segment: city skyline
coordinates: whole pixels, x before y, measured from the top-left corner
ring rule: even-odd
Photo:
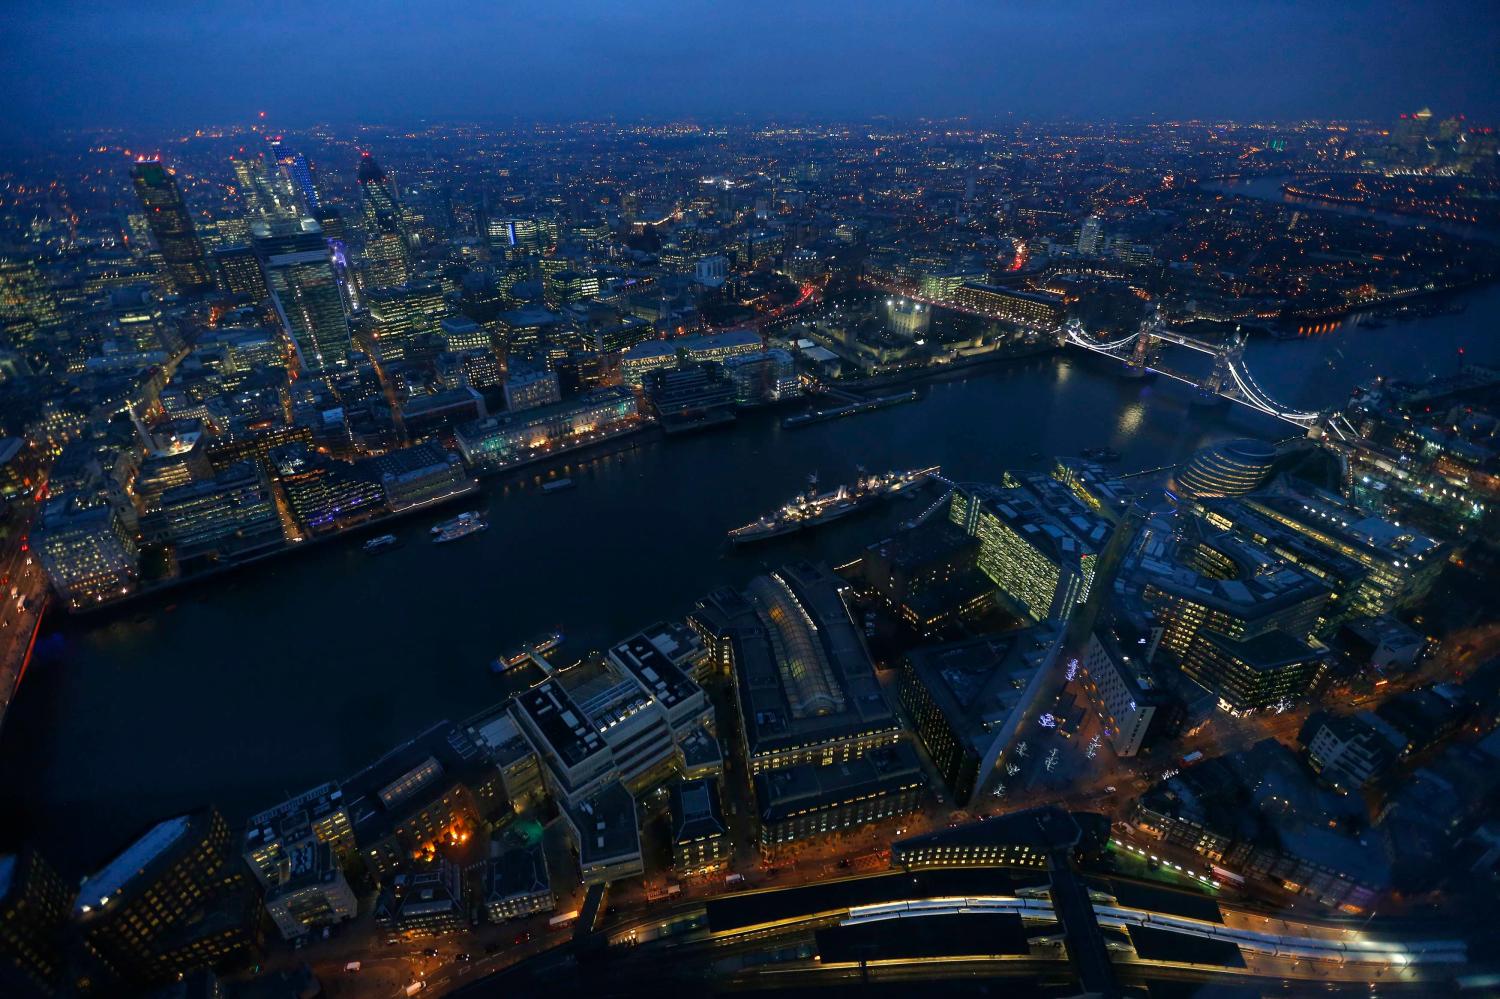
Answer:
[[[7,999],[701,995],[874,991],[974,995],[1029,988],[1112,999],[1203,990],[1440,994],[1500,978],[1500,325],[1500,131],[1494,10],[1396,5],[843,4],[419,7],[374,0],[354,8],[70,5],[22,11],[0,173],[0,918],[0,991]]]
[[[0,135],[12,142],[68,128],[174,128],[248,120],[262,110],[283,127],[356,120],[402,124],[454,118],[640,118],[955,117],[991,120],[1131,118],[1261,120],[1388,118],[1397,108],[1427,105],[1482,118],[1500,117],[1500,89],[1488,61],[1500,41],[1500,16],[1488,3],[1453,5],[1440,17],[1399,3],[1301,4],[1255,3],[1228,8],[1074,3],[1047,6],[963,3],[730,6],[663,2],[626,5],[602,3],[556,11],[476,10],[467,5],[365,4],[353,9],[280,6],[252,11],[221,5],[101,9],[67,5],[17,5],[12,54],[0,76],[18,98]]]

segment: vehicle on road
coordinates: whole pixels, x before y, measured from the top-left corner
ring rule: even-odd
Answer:
[[[355,973],[361,971],[362,964],[360,961],[357,960],[348,962],[343,969],[347,973]]]
[[[530,942],[532,938],[532,933],[528,930],[523,930],[515,936],[513,943],[517,946],[520,946]]]

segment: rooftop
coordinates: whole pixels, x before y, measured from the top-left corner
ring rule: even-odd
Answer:
[[[857,629],[850,618],[841,596],[843,583],[826,570],[800,562],[757,579],[744,594],[717,592],[700,603],[698,617],[729,637],[734,649],[735,679],[751,755],[760,755],[815,742],[834,741],[859,733],[894,728],[898,722],[883,695]]]
[[[186,834],[192,822],[192,815],[182,815],[159,823],[110,861],[106,866],[84,881],[80,886],[77,898],[77,913],[87,913],[92,906],[105,904],[150,864],[160,857]]]
[[[620,781],[612,781],[589,798],[572,807],[565,806],[569,821],[578,833],[580,862],[585,868],[593,864],[605,863],[640,851],[640,842],[636,804],[630,793]]]
[[[519,896],[529,896],[550,890],[550,876],[546,864],[545,853],[540,843],[523,846],[512,846],[508,848],[497,838],[491,841],[491,853],[487,870],[487,901],[495,902]]]
[[[681,843],[706,837],[725,834],[727,830],[721,810],[717,782],[711,778],[695,780],[680,781],[672,785],[670,808],[672,819],[673,842]]]
[[[986,747],[1018,708],[1024,708],[1027,689],[1049,655],[1058,633],[1046,624],[1016,631],[915,650],[906,657],[910,666],[948,723],[983,757]]]
[[[769,823],[780,821],[806,811],[830,807],[855,798],[876,795],[926,783],[926,774],[913,749],[905,741],[889,747],[874,749],[857,758],[828,765],[804,764],[760,772],[754,777],[755,799],[760,807],[762,821]]]

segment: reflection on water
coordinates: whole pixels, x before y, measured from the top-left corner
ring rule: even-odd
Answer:
[[[910,513],[905,504],[741,551],[729,549],[723,532],[777,507],[802,488],[810,471],[830,485],[852,478],[858,465],[878,471],[939,464],[958,481],[995,481],[1006,468],[1043,467],[1042,457],[1106,445],[1123,452],[1122,468],[1150,467],[1181,458],[1206,441],[1253,431],[1224,413],[1194,413],[1180,394],[1120,378],[1107,361],[1044,358],[930,382],[916,403],[793,431],[783,430],[777,413],[749,413],[730,430],[654,441],[596,460],[570,462],[563,470],[579,487],[545,495],[541,473],[489,488],[472,506],[488,510],[492,529],[452,545],[432,546],[425,533],[438,514],[396,528],[406,545],[372,558],[357,543],[333,543],[183,591],[167,601],[141,604],[109,619],[63,625],[36,661],[0,735],[0,808],[65,851],[105,850],[161,815],[212,799],[234,818],[322,780],[344,776],[435,719],[463,719],[505,696],[486,665],[495,655],[545,628],[561,627],[574,654],[597,648],[653,621],[687,612],[693,600],[715,586],[742,583],[769,564],[792,558],[843,560]]]
[[[432,546],[425,534],[439,514],[398,527],[406,546],[374,558],[360,553],[358,541],[325,545],[84,623],[52,620],[0,736],[0,812],[15,818],[11,834],[41,836],[63,858],[86,864],[159,817],[213,800],[234,819],[323,780],[346,775],[435,719],[464,719],[505,696],[486,663],[543,628],[561,627],[575,652],[597,648],[655,620],[685,613],[694,599],[715,586],[740,584],[769,564],[793,558],[843,560],[909,514],[903,505],[740,552],[728,548],[723,533],[780,505],[816,470],[828,485],[850,479],[859,464],[874,471],[937,464],[959,481],[995,481],[1006,468],[1042,468],[1045,458],[1105,445],[1122,452],[1122,471],[1177,462],[1206,441],[1251,433],[1280,438],[1287,427],[1233,406],[1210,412],[1191,409],[1186,394],[1166,382],[1122,380],[1113,361],[1069,355],[943,378],[924,386],[921,402],[787,432],[775,413],[747,413],[733,429],[657,441],[562,468],[579,488],[544,495],[542,473],[485,488],[491,530],[451,545]],[[1476,295],[1467,314],[1296,341],[1254,340],[1247,353],[1259,384],[1290,405],[1320,407],[1339,401],[1385,357],[1411,376],[1440,363],[1448,342],[1479,342],[1476,317],[1493,315],[1500,300],[1492,290]]]

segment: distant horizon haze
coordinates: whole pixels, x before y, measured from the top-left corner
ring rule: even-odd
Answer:
[[[1047,120],[1387,120],[1420,107],[1500,124],[1500,78],[1492,59],[1500,47],[1500,4],[1464,0],[1436,5],[1372,2],[1198,4],[1074,2],[1047,4],[954,0],[739,4],[654,0],[626,4],[587,0],[568,5],[363,2],[357,5],[303,5],[274,0],[248,7],[217,2],[81,3],[7,3],[8,41],[0,75],[10,99],[0,130],[5,141],[42,140],[63,129],[167,129],[252,122],[260,110],[284,129],[331,123],[485,120],[772,120],[949,118]]]

